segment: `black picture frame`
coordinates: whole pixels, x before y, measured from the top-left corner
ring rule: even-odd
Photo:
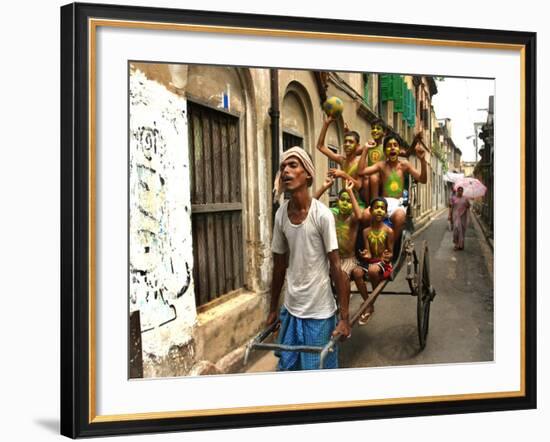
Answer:
[[[526,216],[536,212],[536,33],[527,32],[443,27],[403,24],[350,21],[142,7],[84,4],[75,3],[61,7],[61,270],[61,434],[72,438],[110,435],[292,424],[448,414],[536,408],[536,247],[524,248],[524,328],[523,339],[524,386],[522,395],[466,400],[446,400],[434,402],[327,408],[312,410],[294,410],[187,417],[156,417],[140,419],[98,420],[93,417],[93,404],[90,395],[90,345],[90,288],[93,266],[93,248],[89,233],[93,221],[90,212],[91,189],[89,184],[90,156],[88,141],[90,136],[89,117],[89,33],[88,22],[89,18],[160,23],[180,23],[214,26],[341,34],[370,35],[408,39],[420,39],[512,45],[518,45],[523,54],[524,102],[524,202],[525,236],[522,241],[536,245],[536,216]]]

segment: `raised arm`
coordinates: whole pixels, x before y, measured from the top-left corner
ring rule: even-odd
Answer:
[[[273,271],[271,293],[270,310],[266,321],[266,325],[269,326],[277,320],[280,294],[284,283],[286,271],[286,254],[281,254],[273,253]]]
[[[360,207],[355,196],[354,189],[354,183],[350,180],[349,179],[346,183],[346,189],[348,194],[349,194],[356,220],[361,221],[362,219],[362,212]]]
[[[415,152],[421,163],[421,169],[419,173],[408,161],[407,164],[407,172],[409,172],[417,182],[424,184],[427,182],[427,169],[425,157],[425,152],[420,146],[416,146]]]
[[[360,189],[362,183],[360,179],[356,179],[352,177],[344,171],[341,169],[330,168],[329,171],[329,176],[331,176],[337,178],[341,178],[347,181],[352,181],[356,189]]]
[[[344,159],[341,155],[335,153],[331,150],[325,145],[325,141],[326,133],[330,124],[336,120],[331,116],[327,116],[324,121],[319,137],[317,144],[317,149],[329,158],[339,164],[342,164]]]
[[[416,147],[418,143],[421,143],[427,149],[423,140],[423,136],[422,131],[419,131],[415,136],[409,147],[407,149],[403,149],[400,151],[400,155],[403,156],[408,157],[412,154]]]
[[[324,193],[324,192],[332,186],[334,182],[334,178],[330,175],[327,175],[327,177],[324,182],[322,186],[317,190],[314,196],[315,199],[320,199],[320,198]]]
[[[377,146],[376,141],[375,141],[371,139],[370,140],[366,142],[364,146],[359,146],[356,150],[356,155],[359,156],[363,154],[363,152],[368,153],[368,150],[372,148]]]

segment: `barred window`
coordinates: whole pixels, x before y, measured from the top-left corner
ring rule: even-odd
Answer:
[[[243,262],[242,204],[240,158],[239,119],[235,116],[188,101],[189,144],[192,212],[192,224],[195,294],[197,306],[202,305],[244,285]]]
[[[330,187],[328,191],[329,193],[329,205],[332,207],[338,199],[338,194],[343,187],[342,180],[340,179],[336,179],[332,187]],[[332,160],[328,158],[328,168],[340,168],[339,164]],[[327,146],[333,153],[338,154],[338,147],[330,144]],[[323,179],[324,182],[324,176]]]

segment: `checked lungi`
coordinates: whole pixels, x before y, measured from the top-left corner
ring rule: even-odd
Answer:
[[[292,315],[282,306],[279,315],[281,325],[279,331],[278,344],[293,346],[298,345],[317,346],[324,347],[329,341],[337,323],[337,319],[336,314],[326,319],[299,318]],[[320,353],[293,352],[287,351],[278,351],[274,354],[279,357],[278,371],[308,370],[319,369],[320,357]],[[338,348],[335,346],[334,351],[329,352],[324,362],[324,368],[338,368]]]

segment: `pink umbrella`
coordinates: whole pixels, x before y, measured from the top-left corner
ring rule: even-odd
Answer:
[[[477,179],[471,177],[467,177],[457,180],[454,184],[453,188],[456,192],[459,187],[463,187],[463,194],[466,198],[471,199],[479,198],[484,196],[487,190],[486,186]]]

